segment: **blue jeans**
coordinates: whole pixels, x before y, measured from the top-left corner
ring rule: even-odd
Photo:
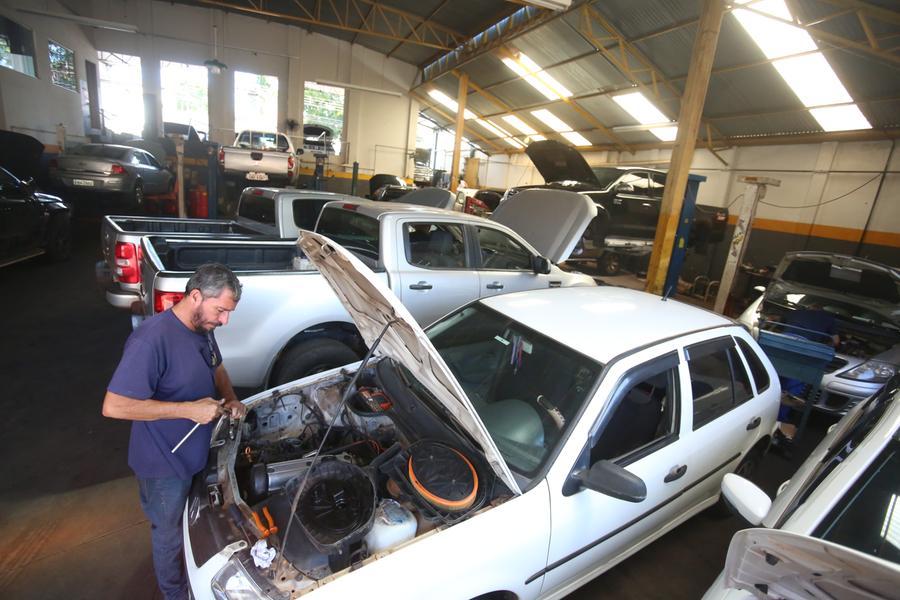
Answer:
[[[184,600],[188,598],[188,584],[183,559],[182,517],[191,483],[191,481],[175,478],[139,479],[140,498],[143,511],[151,523],[151,537],[154,568],[159,587],[166,600]]]

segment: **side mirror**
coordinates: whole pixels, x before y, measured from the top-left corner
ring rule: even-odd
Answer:
[[[549,274],[551,270],[550,260],[542,256],[532,256],[532,267],[534,274]]]
[[[771,508],[772,502],[766,493],[750,481],[734,474],[730,473],[724,476],[722,483],[722,494],[730,505],[744,519],[752,526],[759,526]]]
[[[759,286],[754,286],[753,290],[758,292],[763,293],[767,290],[766,289],[764,286],[758,285]]]
[[[622,500],[637,503],[645,500],[647,493],[646,485],[641,479],[624,468],[608,460],[601,460],[592,465],[589,471],[578,471],[572,475],[577,479],[582,487]]]
[[[618,184],[614,190],[618,193],[634,193],[634,188],[632,184],[622,182]]]

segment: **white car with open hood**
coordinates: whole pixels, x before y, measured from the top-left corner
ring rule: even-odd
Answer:
[[[758,528],[737,532],[730,545],[725,569],[704,596],[704,600],[737,600],[754,598],[851,599],[895,599],[900,597],[900,418],[900,377],[894,377],[881,391],[851,409],[829,432],[789,481],[783,483],[774,501],[751,482],[735,475],[725,475],[722,494],[746,521]]]
[[[219,424],[213,436],[207,468],[196,477],[184,516],[185,559],[195,599],[298,598],[356,598],[374,595],[396,598],[558,598],[577,588],[716,501],[724,473],[748,471],[761,457],[773,431],[780,393],[776,372],[751,336],[740,326],[713,313],[639,292],[609,286],[535,290],[483,298],[455,310],[423,331],[393,293],[353,254],[320,234],[305,233],[298,243],[344,303],[372,352],[363,361],[287,383],[247,399],[248,414],[242,422]]]

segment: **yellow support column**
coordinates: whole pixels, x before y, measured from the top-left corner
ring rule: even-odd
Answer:
[[[682,207],[690,167],[695,147],[724,10],[724,2],[720,0],[704,0],[702,11],[678,119],[678,131],[668,174],[649,267],[646,291],[657,294],[662,294]]]

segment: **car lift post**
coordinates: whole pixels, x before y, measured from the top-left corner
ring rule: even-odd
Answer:
[[[184,139],[179,136],[175,142],[176,154],[177,190],[178,217],[182,218],[186,217],[185,197],[184,174]]]
[[[738,181],[746,184],[743,194],[744,198],[731,241],[714,307],[714,312],[723,313],[726,302],[730,294],[736,272],[743,258],[749,237],[753,220],[758,202],[765,197],[768,186],[780,187],[780,180],[766,177],[748,176],[740,176]]]

